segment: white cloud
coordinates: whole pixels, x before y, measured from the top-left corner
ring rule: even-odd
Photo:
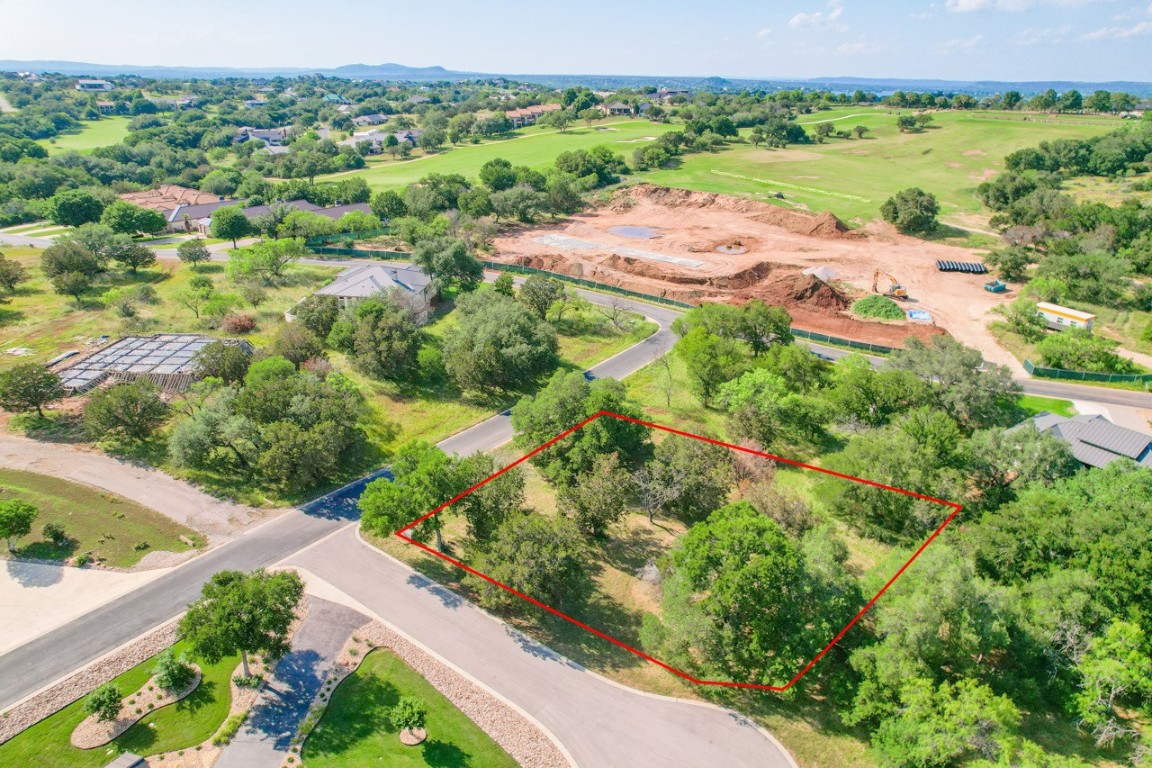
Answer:
[[[1084,35],[1082,39],[1089,41],[1110,40],[1121,40],[1152,33],[1152,22],[1143,22],[1129,27],[1105,27]]]
[[[940,51],[946,54],[971,49],[983,43],[985,39],[982,34],[978,34],[972,37],[964,39],[960,38],[950,40],[943,44]]]
[[[835,53],[844,56],[854,56],[875,53],[885,50],[885,46],[875,43],[871,43],[861,41],[853,43],[845,43],[840,45],[835,49]]]
[[[1029,10],[1033,8],[1045,6],[1057,6],[1072,7],[1089,5],[1099,3],[1113,2],[1113,0],[946,0],[945,7],[950,11],[960,13],[988,10],[1014,13]]]
[[[763,28],[756,33],[755,37],[762,40],[768,38],[771,34],[772,31],[771,28]]]
[[[1056,45],[1062,43],[1072,30],[1072,25],[1064,25],[1054,28],[1029,27],[1018,33],[1015,39],[1015,44],[1021,46],[1044,45]]]
[[[828,11],[819,11],[812,13],[797,13],[789,22],[789,26],[794,29],[809,27],[829,27],[837,24],[843,11],[841,0],[831,0],[828,4]],[[846,27],[839,27],[845,30]]]

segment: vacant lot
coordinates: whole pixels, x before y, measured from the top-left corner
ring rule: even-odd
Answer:
[[[799,205],[815,211],[829,210],[849,223],[862,223],[878,217],[881,204],[897,190],[916,185],[940,198],[942,221],[983,229],[988,215],[974,194],[976,186],[1003,168],[1003,157],[1012,151],[1058,138],[1083,138],[1102,134],[1125,124],[1110,118],[1083,117],[1078,119],[996,112],[932,112],[933,124],[923,133],[900,133],[895,125],[899,110],[851,108],[802,116],[799,121],[811,133],[816,122],[829,121],[839,130],[862,124],[871,130],[864,139],[831,139],[828,143],[794,146],[780,151],[737,144],[721,152],[686,155],[680,168],[643,173],[643,180],[670,186],[768,199],[779,193],[786,195],[783,204]]]
[[[515,761],[433,687],[391,651],[380,649],[369,654],[358,669],[336,689],[322,719],[305,744],[301,760],[310,768],[354,768],[378,764],[396,768],[514,768]],[[389,710],[404,696],[417,698],[427,710],[427,740],[417,747],[403,746],[398,737],[399,730],[389,721]]]
[[[0,468],[0,499],[16,499],[30,503],[40,509],[31,534],[19,540],[18,555],[25,557],[50,560],[65,560],[84,554],[107,566],[125,568],[134,565],[148,552],[157,551],[185,552],[191,548],[179,538],[185,537],[202,547],[205,541],[200,534],[171,520],[162,514],[124,498],[95,488],[36,473]],[[63,526],[68,538],[62,545],[56,545],[42,536],[41,530],[46,523],[56,523]]]
[[[104,117],[100,121],[86,122],[80,130],[61,134],[51,139],[40,140],[39,143],[47,149],[50,155],[71,151],[86,153],[97,147],[109,146],[120,142],[128,133],[128,125],[130,118],[123,116]]]

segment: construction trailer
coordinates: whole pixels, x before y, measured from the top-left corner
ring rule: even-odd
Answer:
[[[1096,316],[1093,314],[1058,305],[1045,302],[1037,302],[1037,313],[1044,317],[1048,328],[1054,330],[1063,330],[1069,328],[1078,328],[1091,331]]]

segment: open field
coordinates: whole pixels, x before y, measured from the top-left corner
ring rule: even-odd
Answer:
[[[148,714],[107,746],[86,750],[77,749],[70,744],[71,733],[86,716],[81,699],[0,745],[0,766],[66,766],[70,768],[101,768],[124,750],[147,756],[194,747],[212,736],[225,719],[231,702],[230,677],[239,660],[238,656],[227,656],[215,664],[209,664],[200,659],[192,658],[204,671],[202,682],[193,693],[181,701]],[[125,696],[141,688],[150,677],[155,661],[155,656],[112,680]],[[188,648],[183,642],[173,647],[177,656]]]
[[[200,547],[205,543],[201,535],[156,511],[129,500],[95,488],[36,473],[0,468],[0,499],[14,499],[31,503],[39,509],[32,533],[18,541],[18,554],[23,557],[47,560],[67,560],[77,555],[86,554],[103,565],[120,568],[131,567],[148,553],[161,551],[184,552],[190,549],[179,537],[184,536]],[[59,547],[43,537],[40,530],[49,522],[62,525],[69,539]]]
[[[814,211],[830,210],[848,223],[859,224],[878,217],[881,204],[897,190],[916,185],[938,196],[943,222],[983,229],[988,215],[974,194],[975,186],[1002,169],[1005,154],[1047,140],[1096,136],[1123,125],[1118,119],[1075,116],[1079,119],[995,112],[936,112],[930,127],[922,133],[899,133],[895,123],[900,111],[877,108],[846,108],[799,117],[810,132],[815,122],[830,121],[840,130],[865,125],[872,131],[861,140],[830,139],[828,143],[796,146],[778,150],[735,144],[720,152],[686,155],[680,168],[648,172],[640,175],[646,182],[765,199],[783,192],[785,205],[800,205]]]
[[[678,126],[635,119],[596,122],[590,130],[582,121],[561,133],[554,129],[534,126],[517,131],[515,137],[451,147],[437,153],[407,160],[392,160],[388,155],[371,160],[367,169],[330,176],[324,179],[336,179],[346,175],[361,175],[375,188],[393,188],[405,186],[431,173],[459,173],[469,178],[476,178],[483,163],[500,156],[515,164],[539,168],[551,164],[562,152],[605,145],[628,157],[637,146],[641,146],[647,137],[655,137]]]
[[[107,146],[119,143],[128,133],[127,127],[131,118],[124,116],[103,117],[101,120],[85,123],[82,129],[75,132],[61,134],[51,139],[43,139],[38,142],[48,150],[50,154],[58,154],[68,151],[76,151],[86,153],[97,147]]]
[[[514,768],[515,761],[441,694],[390,650],[378,649],[367,655],[358,669],[337,687],[321,720],[306,742],[301,755],[302,762],[310,768],[357,768],[368,765],[385,764],[391,768]],[[389,720],[389,710],[403,696],[416,697],[427,710],[427,740],[418,747],[406,747],[399,742],[398,731]]]

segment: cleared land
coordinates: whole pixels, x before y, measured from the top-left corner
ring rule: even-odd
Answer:
[[[610,204],[555,225],[515,231],[496,239],[496,260],[540,268],[682,301],[741,302],[755,298],[786,307],[799,328],[890,346],[900,346],[908,336],[926,337],[944,331],[981,350],[989,361],[1020,366],[990,338],[985,328],[989,311],[1006,299],[982,290],[983,276],[938,272],[935,260],[981,261],[979,252],[907,237],[880,223],[873,223],[863,231],[849,231],[831,215],[789,211],[748,199],[637,184],[617,192]],[[927,310],[935,324],[866,321],[850,315],[852,299],[870,292],[876,270],[891,274],[906,287],[911,298],[902,308]],[[802,273],[804,268],[831,267],[837,274],[827,282]],[[889,282],[881,276],[880,287],[885,290]]]
[[[43,139],[38,142],[48,150],[50,154],[57,154],[69,151],[77,151],[85,154],[95,148],[117,144],[128,134],[128,124],[131,118],[124,116],[112,116],[96,121],[86,122],[80,130],[61,134],[51,139]]]
[[[81,699],[0,745],[0,766],[66,766],[70,768],[101,768],[121,752],[128,751],[147,756],[195,747],[213,735],[226,718],[231,701],[230,677],[239,662],[239,656],[228,656],[213,665],[196,658],[190,659],[201,667],[204,676],[199,687],[185,699],[146,716],[106,747],[84,750],[73,747],[70,742],[71,732],[87,716]],[[141,688],[150,678],[155,661],[155,656],[112,680],[125,696]],[[172,646],[177,656],[188,648],[183,642]]]
[[[338,686],[322,719],[305,744],[301,759],[310,768],[350,768],[384,763],[391,768],[463,768],[470,766],[489,768],[514,768],[515,761],[443,696],[391,651],[380,648],[369,654],[357,670]],[[416,697],[426,707],[428,740],[416,747],[403,746],[398,737],[399,730],[389,721],[389,711],[402,696]]]
[[[124,568],[134,565],[149,552],[186,552],[191,548],[181,540],[181,535],[201,547],[205,542],[201,535],[153,510],[119,496],[87,486],[36,473],[0,468],[0,499],[15,499],[31,503],[39,509],[32,533],[18,541],[18,556],[37,559],[64,561],[84,554],[103,565]],[[61,546],[43,538],[41,530],[46,523],[56,523],[63,526],[68,538]]]

